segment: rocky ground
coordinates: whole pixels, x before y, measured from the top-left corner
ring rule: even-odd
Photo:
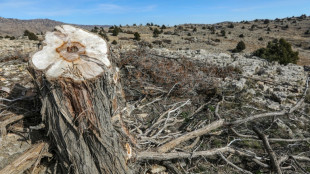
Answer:
[[[159,37],[153,38],[150,26],[144,27],[122,27],[123,32],[117,36],[109,36],[111,42],[116,39],[119,43],[113,46],[113,53],[122,75],[122,81],[131,113],[131,118],[125,119],[131,132],[141,144],[142,148],[155,148],[172,138],[203,127],[220,118],[224,119],[228,122],[233,122],[264,113],[279,112],[299,106],[294,112],[278,116],[264,117],[243,123],[231,129],[227,127],[214,131],[197,139],[181,143],[175,150],[185,152],[201,151],[228,146],[241,150],[253,155],[262,162],[271,165],[270,160],[262,144],[258,139],[251,127],[257,126],[270,140],[271,146],[280,159],[288,156],[279,164],[286,173],[293,173],[310,172],[310,128],[310,92],[305,92],[309,79],[309,70],[305,67],[300,65],[309,65],[309,48],[308,35],[304,34],[310,19],[307,17],[302,20],[298,18],[285,19],[264,24],[264,20],[239,23],[234,23],[234,28],[228,28],[229,23],[223,23],[215,25],[216,30],[214,35],[206,28],[210,25],[185,25],[167,28]],[[1,130],[0,149],[0,169],[7,165],[30,147],[33,143],[44,140],[45,133],[32,128],[40,123],[40,108],[31,78],[27,71],[27,60],[32,53],[38,50],[38,41],[30,41],[24,37],[16,40],[0,39],[0,125]],[[250,53],[275,38],[284,37],[293,44],[295,50],[300,51],[301,59],[298,65],[290,64],[285,66],[252,56]],[[177,159],[171,162],[182,173],[241,173],[234,167],[229,167],[223,159],[216,155],[211,157],[192,159]],[[252,161],[253,158],[244,157],[233,154],[228,156],[224,154],[234,164],[253,173],[265,173],[270,171],[268,167],[263,167]],[[151,161],[141,164],[141,173],[172,172],[171,168],[163,163]],[[239,40],[245,40],[247,48],[243,53],[232,54],[229,50],[233,49]],[[141,34],[145,47],[133,40],[133,35],[125,33],[126,30],[133,32],[137,31]],[[8,119],[19,115],[25,115],[24,119],[5,125],[1,124]],[[55,163],[52,158],[47,158],[41,167],[41,172],[49,172],[50,160]],[[155,129],[152,125],[156,124],[161,115],[167,120],[165,124],[161,122]],[[297,161],[292,156],[303,156],[305,160]],[[163,113],[174,109],[170,117],[166,117]],[[223,28],[226,32],[226,37],[218,34]],[[245,38],[239,38],[239,34],[244,34]],[[252,25],[258,25],[251,31]],[[257,39],[263,37],[262,42]],[[156,40],[163,41],[157,44]],[[194,27],[198,30],[193,32]],[[271,31],[266,31],[270,27]]]

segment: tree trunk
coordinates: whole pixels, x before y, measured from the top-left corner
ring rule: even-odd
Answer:
[[[42,103],[42,117],[48,129],[48,135],[55,146],[57,155],[63,164],[62,167],[63,172],[91,174],[104,173],[132,173],[131,169],[127,166],[128,154],[126,154],[126,149],[129,145],[124,137],[119,134],[112,125],[111,117],[120,113],[124,106],[124,96],[119,79],[117,68],[113,65],[106,41],[96,35],[78,28],[67,25],[56,27],[56,31],[47,33],[45,40],[45,45],[42,50],[33,55],[30,61],[30,71],[33,76],[40,91]]]

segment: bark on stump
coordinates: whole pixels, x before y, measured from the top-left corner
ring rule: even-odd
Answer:
[[[91,174],[104,173],[132,173],[131,169],[126,165],[128,156],[126,149],[127,145],[125,140],[114,128],[111,121],[111,117],[120,113],[124,106],[124,97],[119,79],[118,70],[113,64],[106,41],[94,34],[72,26],[67,25],[57,26],[55,31],[47,33],[45,39],[45,45],[42,50],[33,55],[29,63],[30,71],[33,76],[40,91],[42,103],[42,117],[48,129],[48,134],[56,148],[57,155],[62,164],[63,172]]]

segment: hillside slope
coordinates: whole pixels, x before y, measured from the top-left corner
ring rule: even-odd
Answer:
[[[53,30],[55,26],[65,24],[65,23],[48,19],[38,19],[26,20],[22,20],[10,18],[6,18],[0,17],[0,35],[4,36],[7,35],[19,36],[23,34],[24,30],[28,30],[35,33],[39,33]],[[75,25],[88,30],[92,29],[95,25]],[[105,25],[97,25],[100,26],[105,27]]]

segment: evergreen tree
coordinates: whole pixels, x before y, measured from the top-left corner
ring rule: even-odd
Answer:
[[[28,36],[28,39],[31,40],[38,40],[37,34],[36,36],[34,33],[33,33],[27,30],[24,31],[24,36]]]
[[[134,40],[140,41],[141,40],[140,35],[138,32],[135,32],[134,35]]]
[[[244,42],[242,41],[241,41],[237,44],[236,48],[231,51],[234,53],[238,53],[245,49],[246,47]]]
[[[160,33],[160,32],[156,27],[153,31],[153,37],[158,37]]]
[[[268,44],[266,48],[261,48],[257,50],[252,54],[255,56],[257,56],[265,59],[269,61],[278,61],[280,64],[284,64],[285,65],[289,63],[293,63],[296,64],[299,59],[299,53],[296,51],[295,53],[292,49],[291,44],[286,41],[285,39],[281,38],[280,40],[276,39],[274,41],[270,42],[268,42]]]
[[[223,37],[226,36],[226,31],[225,30],[221,30],[221,34]]]
[[[111,44],[116,45],[117,43],[116,39],[115,41],[114,39]]]

